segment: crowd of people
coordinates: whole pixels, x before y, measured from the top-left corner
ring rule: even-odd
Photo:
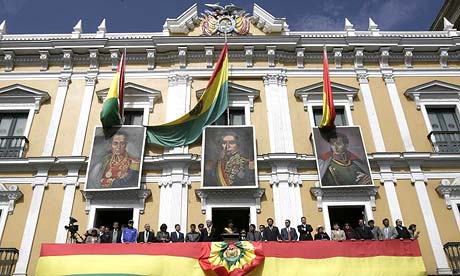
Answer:
[[[190,224],[190,231],[184,234],[181,230],[180,224],[176,224],[174,231],[168,233],[167,224],[162,224],[159,231],[155,234],[148,223],[144,225],[144,231],[139,232],[133,226],[133,220],[129,220],[126,227],[120,228],[119,222],[114,222],[111,230],[109,227],[102,226],[88,230],[82,242],[87,243],[149,243],[158,242],[162,243],[177,242],[204,242],[217,241],[221,240],[221,234],[229,234],[237,235],[240,241],[298,241],[321,240],[333,240],[337,241],[352,240],[389,240],[398,239],[402,240],[411,239],[413,240],[418,238],[420,233],[416,228],[416,224],[411,224],[408,228],[403,225],[402,220],[396,220],[395,226],[391,226],[387,218],[383,219],[381,227],[375,225],[374,220],[369,220],[366,225],[364,219],[359,219],[357,227],[353,228],[350,223],[344,223],[343,228],[337,223],[333,223],[330,236],[325,231],[324,227],[320,225],[316,228],[316,233],[311,225],[307,223],[306,217],[301,217],[301,223],[296,228],[292,227],[289,219],[285,219],[285,227],[280,229],[275,226],[272,218],[267,218],[267,225],[260,225],[258,231],[255,224],[250,224],[247,231],[243,229],[240,231],[234,227],[233,221],[229,221],[227,226],[222,233],[215,228],[211,220],[207,220],[205,224],[199,223],[198,227],[194,224]]]

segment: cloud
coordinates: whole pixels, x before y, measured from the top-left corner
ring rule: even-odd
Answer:
[[[407,22],[413,20],[415,14],[422,12],[427,6],[429,0],[420,0],[415,3],[414,1],[388,0],[380,1],[372,0],[363,4],[359,12],[359,18],[370,17],[378,24],[381,30],[404,29],[402,26]],[[365,29],[367,29],[367,25],[366,23]]]
[[[12,14],[14,15],[18,13],[22,8],[27,1],[28,3],[28,0],[1,0],[0,3],[0,8],[1,14]]]
[[[329,16],[316,14],[314,15],[307,15],[298,19],[292,26],[291,30],[308,31],[338,31],[343,30],[344,26],[344,18],[338,18],[334,16]]]

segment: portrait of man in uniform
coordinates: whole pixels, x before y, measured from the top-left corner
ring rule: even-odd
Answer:
[[[218,126],[212,126],[205,129],[203,140],[203,179],[203,187],[226,187],[257,186],[256,177],[256,172],[254,132],[252,126],[237,126],[239,127],[226,126],[222,127]]]
[[[88,168],[86,190],[132,189],[140,187],[140,177],[144,150],[145,136],[145,128],[136,126],[123,126],[104,131],[101,127],[96,127],[94,139]]]
[[[342,186],[365,185],[372,185],[372,180],[367,156],[359,127],[335,127],[337,128],[324,130],[317,128],[313,128],[313,134],[315,150],[321,186]]]

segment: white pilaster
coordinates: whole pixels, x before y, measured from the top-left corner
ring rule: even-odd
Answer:
[[[28,214],[22,237],[21,244],[19,250],[20,254],[16,265],[15,271],[13,275],[22,276],[27,275],[27,270],[34,238],[42,203],[44,193],[47,183],[47,179],[48,169],[44,170],[39,170],[36,175],[34,183],[32,183],[33,192]]]
[[[70,81],[70,74],[62,74],[59,78],[59,85],[53,109],[51,118],[50,123],[46,137],[44,148],[41,156],[51,156],[55,145],[58,130],[63,110],[64,104]]]
[[[180,117],[185,114],[190,110],[191,92],[191,86],[192,78],[187,75],[180,75],[177,74],[169,76],[169,84],[167,98],[166,122],[172,121]],[[165,153],[188,153],[188,147],[178,147],[173,149],[165,149]]]
[[[421,172],[420,168],[415,168],[411,166],[412,176],[412,181],[414,184],[417,194],[419,205],[421,209],[428,234],[428,236],[433,252],[435,259],[438,274],[451,275],[452,271],[449,266],[445,253],[443,249],[443,245],[441,239],[431,204],[425,184],[426,180],[424,176]],[[418,171],[420,172],[413,172]]]
[[[391,221],[394,222],[398,219],[400,219],[404,221],[402,215],[400,206],[395,187],[396,182],[396,178],[394,176],[393,172],[391,172],[391,167],[387,166],[380,166],[381,178],[380,182],[384,185],[385,192],[387,199],[389,207],[391,217]]]
[[[415,151],[410,134],[410,133],[406,119],[404,115],[404,110],[401,103],[400,99],[398,95],[398,91],[391,70],[387,73],[383,73],[383,78],[386,84],[387,89],[393,109],[398,126],[403,143],[406,151]]]
[[[180,224],[182,229],[187,229],[188,195],[188,187],[191,183],[188,176],[188,167],[182,163],[178,162],[169,167],[163,169],[162,182],[160,186],[159,225],[166,223],[169,229],[174,229],[174,224]],[[190,109],[191,93],[191,85],[192,79],[187,75],[169,75],[169,85],[167,99],[166,121],[170,121],[174,120],[187,113]],[[182,154],[188,152],[188,146],[180,147],[165,149],[165,154]]]
[[[362,71],[357,71],[357,75],[360,87],[361,92],[364,102],[364,104],[369,122],[374,143],[376,151],[379,152],[385,152],[385,146],[378,119],[377,114],[371,92],[368,80],[368,75],[364,70]]]
[[[66,178],[66,182],[64,184],[64,195],[62,203],[61,213],[60,215],[56,237],[55,242],[58,243],[66,243],[67,236],[67,232],[65,229],[65,225],[67,225],[72,212],[76,188],[79,186],[78,180],[79,174],[79,165],[78,167],[68,171]]]
[[[289,111],[288,98],[286,84],[287,78],[285,74],[277,74],[273,75],[267,75],[263,77],[267,104],[267,109],[268,125],[270,137],[270,144],[271,152],[291,153],[294,152],[294,148],[291,121]]]
[[[184,167],[181,168],[177,167],[173,168],[165,169],[163,173],[163,180],[160,186],[159,226],[164,222],[170,230],[174,229],[174,224],[180,224],[182,229],[187,229],[188,186],[192,184],[188,176],[184,172],[188,169]]]
[[[270,138],[270,148],[272,153],[290,153],[294,152],[294,147],[291,121],[289,111],[288,97],[286,85],[286,74],[277,74],[275,75],[267,75],[262,79],[264,80],[267,108],[267,112],[268,126]],[[280,160],[272,164],[272,178],[270,182],[272,187],[275,212],[275,223],[281,226],[285,219],[289,219],[292,221],[298,221],[302,215],[302,206],[300,192],[301,181],[296,177],[297,167],[291,167],[289,163]]]
[[[97,73],[88,74],[85,78],[86,82],[85,83],[85,88],[84,92],[78,120],[76,134],[73,147],[72,154],[74,156],[78,156],[82,154],[83,147],[85,139],[87,128],[93,97],[96,81],[97,83]]]

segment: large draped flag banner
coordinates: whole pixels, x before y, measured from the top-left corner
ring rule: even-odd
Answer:
[[[207,275],[228,276],[240,276],[249,274],[253,276],[294,275],[332,276],[380,276],[387,275],[410,276],[426,276],[426,270],[422,259],[418,241],[404,240],[391,240],[389,241],[346,241],[342,242],[330,241],[286,242],[237,242],[233,243],[217,242],[189,243],[89,244],[43,244],[36,269],[35,276],[56,276],[60,275],[75,276],[129,276],[158,276],[162,275],[175,276],[203,276]]]
[[[123,100],[124,90],[124,86],[125,64],[126,52],[124,52],[121,57],[116,73],[113,79],[106,98],[103,103],[103,106],[100,114],[100,118],[103,128],[109,128],[115,125],[120,125],[123,123],[124,105]]]
[[[151,126],[147,127],[147,142],[167,147],[176,147],[190,144],[196,141],[200,136],[204,127],[213,123],[224,113],[228,106],[228,63],[227,44],[225,43],[213,73],[202,96],[194,108],[190,112],[179,118],[171,122],[156,126]]]
[[[334,123],[336,115],[331,85],[329,71],[328,67],[327,52],[325,47],[323,53],[323,106],[322,121],[319,128],[331,128],[335,126]]]

